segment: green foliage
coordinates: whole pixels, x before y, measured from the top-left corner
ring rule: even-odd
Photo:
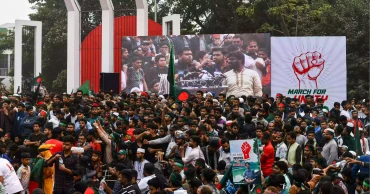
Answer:
[[[52,87],[54,92],[62,93],[67,91],[66,90],[64,86],[67,81],[67,70],[64,70],[60,72],[57,77],[52,83]]]
[[[13,47],[14,43],[14,34],[11,30],[9,33],[1,31],[0,34],[0,53],[3,53],[3,51],[8,50],[12,50],[14,46]]]

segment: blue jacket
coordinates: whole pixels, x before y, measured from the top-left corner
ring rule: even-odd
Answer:
[[[368,168],[366,168],[357,164],[355,164],[352,168],[352,175],[353,179],[355,179],[357,174],[360,169],[361,172],[365,172],[370,174],[370,169]],[[370,162],[370,155],[362,155],[364,156],[359,156],[361,157],[357,160],[364,162]]]

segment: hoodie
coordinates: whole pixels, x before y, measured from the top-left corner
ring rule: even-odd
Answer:
[[[33,126],[36,121],[38,121],[38,117],[34,115],[32,116],[26,115],[22,120],[20,126],[21,124],[21,134],[22,134],[27,138],[32,132],[33,134]]]

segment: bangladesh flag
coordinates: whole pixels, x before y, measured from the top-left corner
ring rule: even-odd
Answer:
[[[232,166],[230,166],[230,167],[225,173],[223,177],[216,186],[217,189],[219,190],[223,189],[226,185],[228,181],[230,176],[231,176],[232,170]]]
[[[37,87],[42,81],[41,72],[39,75],[33,78],[31,84],[31,88]]]
[[[41,72],[38,76],[33,79],[32,84],[32,88],[34,88],[33,98],[33,102],[36,103],[37,103],[37,101],[40,91],[40,89],[42,81]]]
[[[34,165],[31,171],[30,178],[30,183],[29,188],[30,192],[37,188],[43,188],[43,168],[44,160],[39,158],[35,158],[34,161],[35,159]]]

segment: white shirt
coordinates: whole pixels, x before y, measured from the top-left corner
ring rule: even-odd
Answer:
[[[243,95],[247,96],[251,95],[252,96],[262,96],[262,87],[261,80],[257,72],[253,70],[247,69],[245,69],[240,72],[235,72],[237,71],[231,70],[229,71],[224,74],[225,78],[223,85],[227,85],[227,97],[231,95],[233,95],[237,97],[239,97]]]
[[[145,176],[143,175],[144,171],[144,167],[146,163],[148,163],[150,162],[144,159],[144,161],[143,162],[135,161],[134,164],[134,168],[138,173],[137,180],[140,180]]]
[[[197,147],[192,149],[188,156],[187,155],[184,159],[183,157],[182,159],[185,164],[189,164],[190,162],[194,167],[195,165],[195,161],[199,158],[205,159],[203,152],[201,151],[199,146]]]
[[[53,123],[53,128],[54,128],[58,127],[60,122],[56,117],[53,117],[48,121]]]
[[[21,194],[25,194],[29,193],[29,184],[30,180],[31,170],[30,166],[25,167],[24,165],[23,167],[23,163],[17,171],[17,175],[20,181],[21,181],[21,185],[23,186],[24,191],[21,192]]]
[[[363,153],[364,154],[369,151],[368,139],[366,138],[361,138],[360,140],[361,146],[361,150]]]
[[[346,115],[347,119],[351,119],[351,117],[349,113],[349,111],[343,110],[340,112],[340,116],[344,115],[345,117]]]
[[[139,181],[141,182],[138,183],[139,190],[140,189],[142,194],[144,194],[149,190],[148,181],[151,180],[151,179],[157,177],[154,174],[153,175],[145,177]]]
[[[281,159],[286,159],[287,154],[288,150],[288,149],[285,143],[283,142],[282,142],[278,144],[276,150],[275,157],[277,157]]]
[[[8,160],[1,158],[0,159],[0,175],[4,180],[3,186],[5,187],[5,193],[8,194],[13,194],[19,192],[23,190],[23,188],[17,176],[13,167],[9,162]]]
[[[251,57],[245,54],[244,53],[245,63],[245,67],[252,70],[256,71],[260,77],[260,79],[262,79],[263,73],[260,69],[257,68],[256,63],[258,62],[264,66],[265,66],[265,63],[263,59],[258,57],[259,58],[254,59]]]
[[[227,167],[230,163],[231,164],[230,152],[226,153],[221,146],[219,149],[220,156],[219,159],[219,161],[224,160],[226,164]]]

